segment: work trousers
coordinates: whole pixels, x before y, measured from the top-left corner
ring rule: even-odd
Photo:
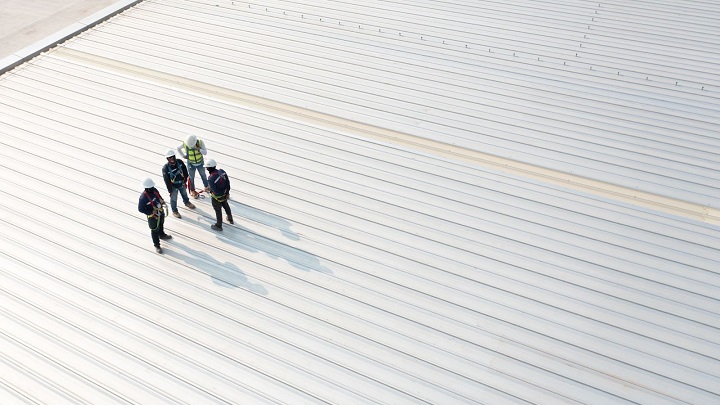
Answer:
[[[230,207],[227,198],[223,202],[219,202],[214,198],[212,198],[212,206],[215,211],[216,215],[216,226],[222,228],[222,209],[224,208],[228,218],[232,219],[232,215]]]
[[[190,190],[193,191],[195,190],[194,180],[195,176],[195,172],[198,171],[199,173],[204,187],[208,186],[207,176],[206,172],[202,166],[203,165],[194,166],[188,162],[187,164]]]
[[[157,219],[156,217],[148,217],[148,224],[150,228],[152,240],[155,247],[160,246],[160,235],[164,235],[164,225],[165,215],[161,209],[158,213]]]
[[[173,186],[172,190],[170,193],[170,204],[172,212],[178,212],[177,203],[178,197],[178,193],[180,193],[184,204],[187,205],[189,202],[189,198],[185,189],[182,185],[178,187]]]

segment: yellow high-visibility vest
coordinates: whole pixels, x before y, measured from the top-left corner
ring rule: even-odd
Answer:
[[[203,157],[200,151],[202,145],[202,141],[198,140],[194,148],[192,148],[183,142],[185,149],[186,155],[189,163],[193,165],[203,164]]]

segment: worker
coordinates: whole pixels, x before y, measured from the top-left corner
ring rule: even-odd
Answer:
[[[178,210],[177,206],[178,192],[181,196],[184,204],[188,209],[195,209],[195,205],[191,203],[185,189],[185,183],[188,177],[188,171],[185,163],[181,160],[177,160],[174,149],[169,149],[165,155],[167,162],[162,169],[163,178],[170,197],[170,203],[172,215],[179,219],[182,217]]]
[[[225,171],[221,169],[216,169],[216,163],[214,159],[208,159],[203,166],[208,169],[208,179],[212,201],[212,206],[216,214],[216,223],[211,225],[211,229],[218,231],[223,231],[222,210],[223,208],[228,216],[226,218],[229,224],[234,224],[230,207],[228,202],[230,189],[230,181]]]
[[[138,206],[138,210],[147,216],[148,225],[151,231],[151,237],[157,253],[162,253],[162,249],[160,245],[160,239],[166,240],[172,237],[165,233],[163,228],[165,215],[164,208],[165,202],[156,188],[154,182],[151,178],[147,178],[142,183],[144,190],[140,196]]]
[[[199,197],[199,193],[196,191],[194,182],[196,169],[199,172],[200,176],[203,183],[204,191],[208,191],[208,183],[206,175],[202,169],[204,161],[204,156],[207,152],[206,147],[204,142],[200,140],[194,135],[188,135],[183,143],[176,148],[180,155],[187,160],[187,166],[189,174],[188,179],[188,189],[192,197],[196,199]]]

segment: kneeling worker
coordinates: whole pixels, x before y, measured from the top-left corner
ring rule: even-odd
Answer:
[[[230,181],[225,171],[221,169],[216,169],[216,163],[214,159],[208,159],[203,166],[207,168],[209,174],[208,179],[212,201],[212,205],[216,215],[216,224],[211,225],[212,230],[222,231],[222,209],[224,209],[227,215],[226,219],[230,224],[234,224],[230,207],[228,201],[230,189]]]

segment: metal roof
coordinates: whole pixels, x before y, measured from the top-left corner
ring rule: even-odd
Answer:
[[[395,403],[720,403],[720,277],[718,71],[718,5],[705,2],[674,2],[492,1],[265,1],[147,0],[0,76],[0,137],[6,148],[2,162],[6,191],[0,209],[0,403]],[[172,236],[161,256],[153,252],[146,221],[135,209],[142,179],[150,175],[159,183],[164,151],[191,133],[198,135],[231,178],[234,225],[217,234],[208,228],[215,216],[207,198],[165,223]]]

